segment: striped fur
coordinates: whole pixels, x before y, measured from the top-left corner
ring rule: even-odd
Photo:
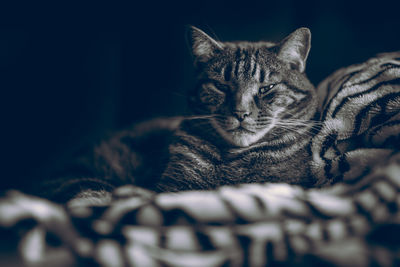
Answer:
[[[278,44],[266,42],[251,43],[247,42],[217,42],[199,29],[192,27],[190,31],[195,62],[198,73],[198,85],[190,94],[190,104],[195,115],[184,120],[180,129],[175,133],[176,141],[169,146],[170,161],[157,188],[161,191],[173,191],[193,189],[208,189],[227,184],[258,182],[266,181],[275,182],[285,182],[310,186],[313,182],[309,170],[310,153],[308,147],[314,125],[313,120],[317,103],[315,90],[304,74],[305,64],[310,44],[310,34],[308,29],[300,28]]]
[[[379,55],[363,63],[338,70],[319,85],[318,89],[320,100],[321,120],[324,124],[321,130],[312,141],[313,163],[313,173],[319,180],[318,185],[328,184],[360,176],[371,168],[374,164],[378,165],[382,162],[385,162],[392,152],[399,149],[400,109],[400,52],[394,52]]]

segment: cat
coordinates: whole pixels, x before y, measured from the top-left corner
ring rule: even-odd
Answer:
[[[313,185],[314,181],[310,172],[311,153],[309,145],[313,132],[317,110],[317,98],[315,88],[307,78],[305,73],[306,61],[310,50],[311,34],[308,28],[299,28],[279,43],[265,42],[221,42],[214,39],[198,28],[191,26],[187,32],[197,75],[197,85],[187,93],[191,115],[182,117],[158,119],[142,123],[122,132],[98,145],[90,156],[78,161],[87,167],[86,171],[80,175],[72,174],[73,179],[62,179],[62,185],[57,185],[59,180],[53,180],[50,184],[57,186],[50,199],[64,201],[72,196],[81,195],[83,190],[91,190],[109,192],[116,186],[124,184],[134,184],[157,192],[214,189],[222,185],[265,182],[283,182],[308,187]]]
[[[158,191],[172,191],[202,189],[211,189],[221,185],[260,182],[284,182],[306,186],[312,186],[313,180],[309,168],[311,154],[308,147],[312,134],[316,113],[317,101],[315,89],[304,73],[310,48],[311,34],[308,28],[299,28],[279,43],[263,42],[218,42],[196,27],[190,27],[189,37],[199,84],[190,93],[190,105],[197,118],[184,120],[180,128],[174,135],[175,139],[169,148],[170,160],[157,186]]]

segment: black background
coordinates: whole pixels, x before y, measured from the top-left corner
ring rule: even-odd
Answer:
[[[1,188],[20,188],[29,180],[35,179],[50,166],[56,164],[83,144],[90,142],[113,130],[125,127],[133,122],[156,116],[182,114],[185,109],[185,91],[193,86],[193,72],[190,55],[185,41],[185,25],[192,24],[201,28],[220,40],[265,40],[278,41],[297,28],[305,26],[310,28],[313,36],[312,47],[306,70],[311,81],[316,84],[337,68],[363,61],[380,52],[400,50],[400,5],[395,2],[379,1],[253,1],[187,1],[177,2],[165,1],[127,2],[123,3],[111,2],[42,2],[32,1],[28,2],[8,1],[13,3],[0,5],[0,77],[2,164],[0,175]]]

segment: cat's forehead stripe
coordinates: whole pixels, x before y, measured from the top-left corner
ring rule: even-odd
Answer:
[[[236,47],[231,56],[218,61],[213,65],[212,69],[214,73],[216,73],[227,82],[235,78],[244,80],[251,79],[257,80],[258,82],[263,83],[268,80],[271,75],[275,71],[271,71],[268,66],[264,63],[262,55],[259,49],[250,49],[243,47]]]
[[[252,56],[249,56],[248,50],[246,53],[246,59],[244,63],[243,64],[244,72],[249,74],[252,66],[253,58]]]
[[[251,77],[254,77],[256,73],[258,67],[257,60],[257,54],[253,60],[253,56],[251,59],[252,63],[252,68],[251,66],[252,71],[251,73]]]
[[[237,48],[234,54],[233,60],[234,70],[232,74],[236,77],[248,78],[252,77],[258,79],[259,79],[260,75],[260,73],[256,71],[261,69],[259,63],[258,64],[259,56],[259,50],[257,49],[253,55],[253,51],[249,51],[248,49],[240,47],[237,47]],[[262,80],[266,79],[265,78],[265,72],[263,78]],[[226,73],[227,69],[225,72]]]
[[[259,82],[262,83],[265,81],[265,70],[262,68],[260,68],[259,75]]]
[[[242,55],[241,53],[241,49],[242,48],[238,47],[235,54],[235,67],[234,74],[237,78],[239,71],[239,64],[241,60]]]
[[[259,57],[260,52],[258,48],[255,53],[254,58],[252,56],[252,59],[254,59],[254,63],[253,65],[252,72],[251,76],[254,77],[256,75],[258,67],[259,67],[258,63]]]

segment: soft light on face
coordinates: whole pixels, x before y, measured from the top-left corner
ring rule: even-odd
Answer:
[[[198,98],[211,114],[217,115],[211,121],[212,126],[221,137],[229,143],[235,146],[242,147],[248,147],[258,142],[276,126],[277,118],[280,112],[284,109],[283,106],[282,96],[276,92],[282,87],[274,82],[266,81],[267,85],[261,83],[256,79],[251,80],[247,79],[243,80],[237,79],[232,83],[215,81],[202,84],[198,94]]]
[[[310,34],[308,29],[300,28],[279,43],[263,42],[250,43],[246,42],[218,42],[197,28],[191,27],[190,36],[195,65],[199,71],[198,76],[200,84],[194,92],[193,103],[201,115],[211,115],[210,122],[215,131],[229,144],[239,147],[248,147],[273,137],[284,130],[290,131],[303,125],[294,125],[293,121],[298,118],[308,119],[316,105],[307,105],[313,101],[313,87],[303,74],[306,60],[310,46]]]

